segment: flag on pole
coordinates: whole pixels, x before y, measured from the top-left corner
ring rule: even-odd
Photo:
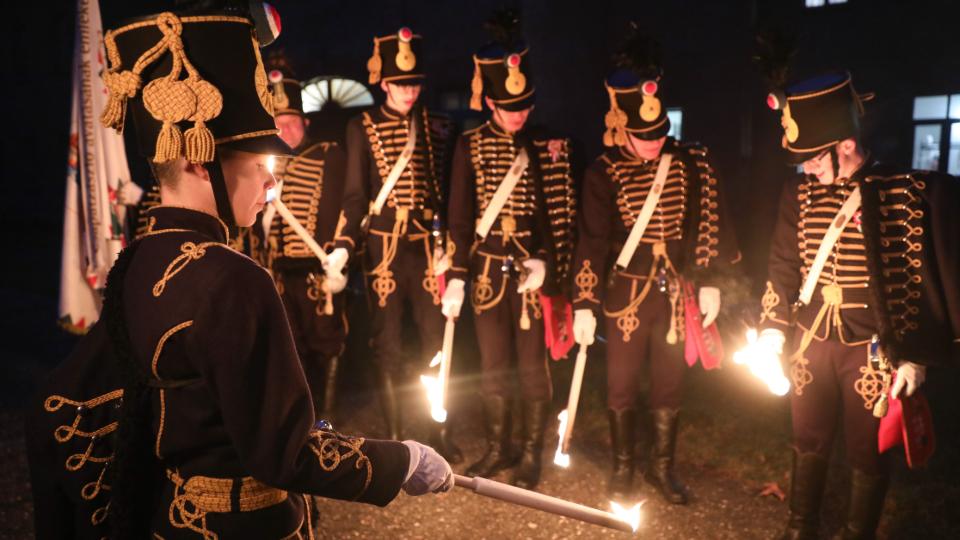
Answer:
[[[125,204],[136,204],[142,191],[131,180],[121,134],[100,125],[100,117],[107,100],[107,92],[99,73],[106,68],[100,12],[97,0],[78,0],[73,76],[73,86],[64,219],[59,307],[59,322],[63,328],[76,333],[83,333],[98,319],[100,308],[99,290],[105,286],[107,273],[126,242],[124,227],[126,212]]]

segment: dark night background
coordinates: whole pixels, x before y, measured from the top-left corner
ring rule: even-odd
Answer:
[[[496,1],[444,1],[274,0],[283,20],[283,34],[273,47],[283,47],[303,80],[318,75],[337,75],[365,82],[372,35],[391,33],[404,23],[425,36],[423,60],[429,77],[423,100],[428,106],[448,113],[461,123],[477,117],[467,109],[473,50],[488,39],[481,25],[494,9],[505,5],[522,8],[524,33],[530,45],[538,96],[532,119],[575,139],[587,163],[600,153],[606,98],[602,83],[611,51],[619,44],[631,19],[663,43],[665,75],[660,88],[666,106],[683,108],[683,139],[708,145],[730,202],[747,271],[755,285],[762,280],[776,197],[790,170],[781,163],[779,117],[765,107],[766,88],[750,61],[754,32],[759,27],[784,26],[799,35],[799,52],[792,72],[798,77],[834,68],[850,69],[857,91],[877,93],[867,107],[865,140],[876,158],[909,168],[913,145],[912,99],[917,96],[960,93],[960,34],[955,30],[960,6],[953,0],[850,0],[845,4],[806,9],[803,0],[659,0],[562,2],[554,0]],[[62,220],[76,2],[19,2],[7,13],[3,75],[5,124],[2,146],[2,176],[5,188],[0,215],[5,250],[0,288],[3,345],[0,349],[0,409],[19,410],[37,378],[65,355],[74,340],[56,326]],[[102,0],[104,29],[131,13],[145,13],[144,4],[164,8],[160,1]],[[141,160],[130,157],[137,182],[146,183]]]

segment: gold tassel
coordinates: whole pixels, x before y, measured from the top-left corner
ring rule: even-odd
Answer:
[[[187,130],[184,135],[185,149],[186,159],[193,163],[206,163],[214,160],[215,148],[215,143],[213,135],[202,120],[197,120],[193,127]]]
[[[528,300],[527,291],[522,294],[522,311],[519,323],[521,330],[529,330],[531,327],[531,322],[528,311]]]
[[[470,109],[477,111],[482,111],[482,100],[483,84],[480,67],[478,59],[474,57],[475,68],[471,84],[472,95],[470,101]]]
[[[112,128],[119,131],[122,129],[123,125],[122,119],[124,114],[124,109],[126,102],[125,98],[117,95],[111,91],[108,96],[108,100],[101,117],[101,123],[104,128]]]
[[[611,87],[607,86],[610,103],[610,108],[605,117],[605,122],[606,130],[603,137],[604,145],[609,147],[622,145],[626,144],[626,136],[623,129],[627,123],[626,113],[619,108],[614,91]]]
[[[369,72],[369,84],[377,84],[380,80],[382,65],[382,61],[379,48],[379,40],[374,37],[374,48],[372,56],[369,59],[367,63],[367,68]]]
[[[328,316],[333,315],[334,311],[333,300],[332,301],[333,295],[329,290],[325,290],[325,297],[324,314]]]
[[[157,138],[156,144],[155,155],[153,159],[154,163],[163,163],[178,159],[181,155],[183,144],[183,136],[178,126],[172,122],[163,122],[163,126]]]
[[[127,98],[135,96],[141,85],[141,80],[138,74],[128,70],[117,73],[106,72],[103,76],[104,83],[109,91],[107,103],[101,117],[101,123],[104,127],[122,130]]]

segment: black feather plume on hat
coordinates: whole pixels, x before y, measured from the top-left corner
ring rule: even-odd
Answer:
[[[779,29],[768,29],[757,32],[755,39],[755,45],[752,60],[767,81],[771,88],[778,89],[782,88],[787,84],[790,64],[796,53],[796,36]]]
[[[519,10],[507,8],[495,11],[489,19],[484,24],[484,28],[491,36],[493,40],[501,45],[507,50],[513,50],[513,47],[521,41],[521,14]]]
[[[629,69],[642,76],[656,78],[662,76],[662,47],[657,40],[643,33],[636,22],[631,22],[629,33],[621,47],[614,53],[613,58],[614,69]]]

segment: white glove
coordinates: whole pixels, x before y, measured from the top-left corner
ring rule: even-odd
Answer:
[[[721,304],[721,297],[720,290],[715,287],[701,287],[699,290],[699,308],[703,316],[702,325],[704,329],[710,326],[716,319],[719,313]]]
[[[410,460],[407,473],[402,488],[408,495],[416,496],[431,493],[443,493],[449,491],[454,485],[453,471],[447,461],[432,448],[412,440],[406,440],[402,442],[408,448],[410,455]]]
[[[545,279],[546,265],[542,259],[531,258],[520,263],[529,271],[523,281],[518,287],[517,292],[523,293],[529,290],[535,290],[541,287]]]
[[[441,300],[442,312],[445,317],[458,317],[460,313],[463,303],[465,294],[464,293],[465,282],[461,279],[452,279],[446,285],[445,291]]]
[[[757,341],[758,344],[766,350],[776,355],[777,362],[779,361],[783,351],[783,347],[785,343],[785,334],[780,330],[772,328],[769,328],[762,331]]]
[[[893,387],[892,394],[893,398],[898,398],[904,387],[906,387],[906,396],[912,396],[925,380],[926,367],[921,365],[910,362],[905,362],[896,369],[897,376]]]
[[[136,182],[130,181],[121,181],[118,187],[117,194],[117,204],[129,206],[133,206],[139,203],[143,194],[143,190]]]
[[[342,271],[347,262],[349,256],[348,252],[345,248],[339,247],[333,250],[326,258],[323,267],[328,277],[334,277],[338,274],[342,274]]]
[[[449,257],[447,257],[443,249],[439,248],[435,248],[433,258],[434,271],[433,272],[434,276],[438,276],[444,274],[451,266],[451,261]]]
[[[592,309],[577,309],[574,313],[573,331],[576,344],[589,346],[594,343],[597,321]]]
[[[327,273],[325,277],[325,284],[330,293],[335,294],[341,292],[347,284],[348,278],[341,273],[333,274]]]
[[[771,392],[777,395],[785,395],[790,388],[790,384],[784,375],[781,363],[781,359],[785,337],[782,331],[777,329],[764,329],[758,337],[755,330],[749,329],[747,335],[747,345],[733,355],[736,364],[746,364],[752,374],[763,381]]]

